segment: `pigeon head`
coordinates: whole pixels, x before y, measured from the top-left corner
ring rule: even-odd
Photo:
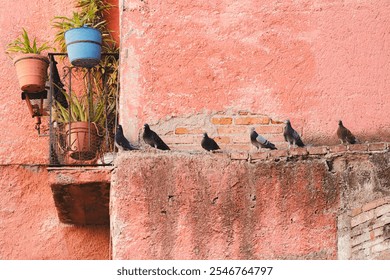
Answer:
[[[284,121],[284,123],[290,125],[291,123],[289,119],[288,119]]]
[[[117,126],[117,131],[122,132],[123,132],[122,126],[120,125]]]
[[[341,120],[338,121],[339,126],[343,126],[343,124]]]
[[[148,124],[146,122],[144,125],[144,129],[146,130],[150,130],[150,128]]]
[[[203,137],[206,138],[208,138],[208,136],[206,132],[204,134],[203,132]]]

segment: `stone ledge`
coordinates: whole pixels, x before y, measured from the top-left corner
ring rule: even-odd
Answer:
[[[252,162],[293,158],[318,158],[322,157],[329,158],[349,154],[365,154],[384,153],[388,152],[389,144],[388,142],[380,142],[376,143],[370,143],[350,145],[320,146],[309,146],[301,148],[281,149],[276,150],[262,149],[254,151],[228,150],[220,150],[213,152],[208,152],[204,150],[179,150],[163,151],[150,148],[144,150],[123,152],[125,153],[142,154],[146,153],[158,155],[166,154],[188,155],[201,155],[199,154],[211,155],[222,158],[226,157],[232,160],[242,160]]]

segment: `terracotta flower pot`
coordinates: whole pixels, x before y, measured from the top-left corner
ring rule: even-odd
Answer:
[[[90,126],[88,122],[72,122],[70,125],[68,124],[65,125],[65,129],[66,145],[70,151],[69,155],[74,159],[81,160],[90,160],[94,158],[98,149],[99,141],[96,124],[92,123],[91,122]]]
[[[47,70],[49,65],[49,61],[47,57],[41,55],[35,54],[23,54],[18,56],[14,60],[14,66],[15,64],[18,79],[21,90],[29,93],[42,92],[45,88],[45,84],[47,77]]]

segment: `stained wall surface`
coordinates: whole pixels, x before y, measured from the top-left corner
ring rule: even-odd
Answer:
[[[236,113],[240,110],[248,110],[257,114],[265,114],[273,119],[282,120],[289,118],[306,140],[312,143],[329,145],[333,140],[339,118],[365,142],[376,138],[384,141],[390,134],[390,121],[386,114],[390,110],[389,95],[390,55],[389,51],[390,35],[388,29],[390,18],[390,2],[386,0],[369,1],[319,0],[293,1],[255,1],[251,0],[235,1],[228,0],[212,1],[150,1],[124,0],[121,9],[121,44],[122,48],[121,103],[121,116],[127,135],[135,140],[144,122],[160,125],[167,119],[201,113],[231,112]]]
[[[266,161],[250,164],[245,160],[232,160],[225,154],[216,155],[176,153],[163,153],[154,154],[126,153],[118,158],[116,174],[114,174],[111,192],[111,226],[113,245],[113,259],[335,259],[337,255],[337,214],[339,202],[339,178],[328,173],[326,165],[322,160],[312,160],[308,169],[308,162]]]
[[[129,152],[121,154],[117,159],[117,168],[112,178],[111,195],[111,232],[113,248],[113,259],[390,259],[390,199],[389,168],[390,156],[387,142],[373,145],[334,146],[255,153],[214,153],[159,152],[151,153]]]

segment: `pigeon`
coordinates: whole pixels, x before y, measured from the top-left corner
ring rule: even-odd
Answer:
[[[203,138],[201,142],[201,146],[206,150],[208,151],[212,151],[220,149],[220,148],[217,143],[216,143],[214,139],[210,138],[207,134],[208,133],[204,133],[203,136]]]
[[[123,129],[121,125],[118,125],[115,137],[115,144],[120,151],[124,150],[125,151],[133,150],[137,150],[139,149],[135,147],[130,144],[130,143],[125,137],[123,133]]]
[[[284,131],[283,135],[285,139],[288,143],[290,148],[291,145],[300,147],[304,147],[305,146],[300,137],[298,133],[293,129],[291,125],[290,120],[286,120],[285,123]]]
[[[53,90],[53,95],[54,99],[66,109],[68,108],[68,102],[64,93],[65,92],[64,88],[64,84],[61,81],[57,66],[57,62],[55,61],[53,61],[53,73],[52,79],[54,87]]]
[[[274,144],[270,142],[262,136],[260,135],[256,132],[254,126],[251,130],[250,136],[251,142],[257,149],[264,148],[275,150],[277,149]]]
[[[357,142],[355,137],[351,132],[350,130],[343,126],[343,124],[341,120],[339,120],[338,128],[337,131],[337,135],[343,145],[345,143],[354,144]]]
[[[170,150],[170,149],[163,141],[158,135],[158,134],[151,130],[148,124],[144,124],[144,129],[143,136],[142,136],[145,143],[155,148],[162,150]]]

